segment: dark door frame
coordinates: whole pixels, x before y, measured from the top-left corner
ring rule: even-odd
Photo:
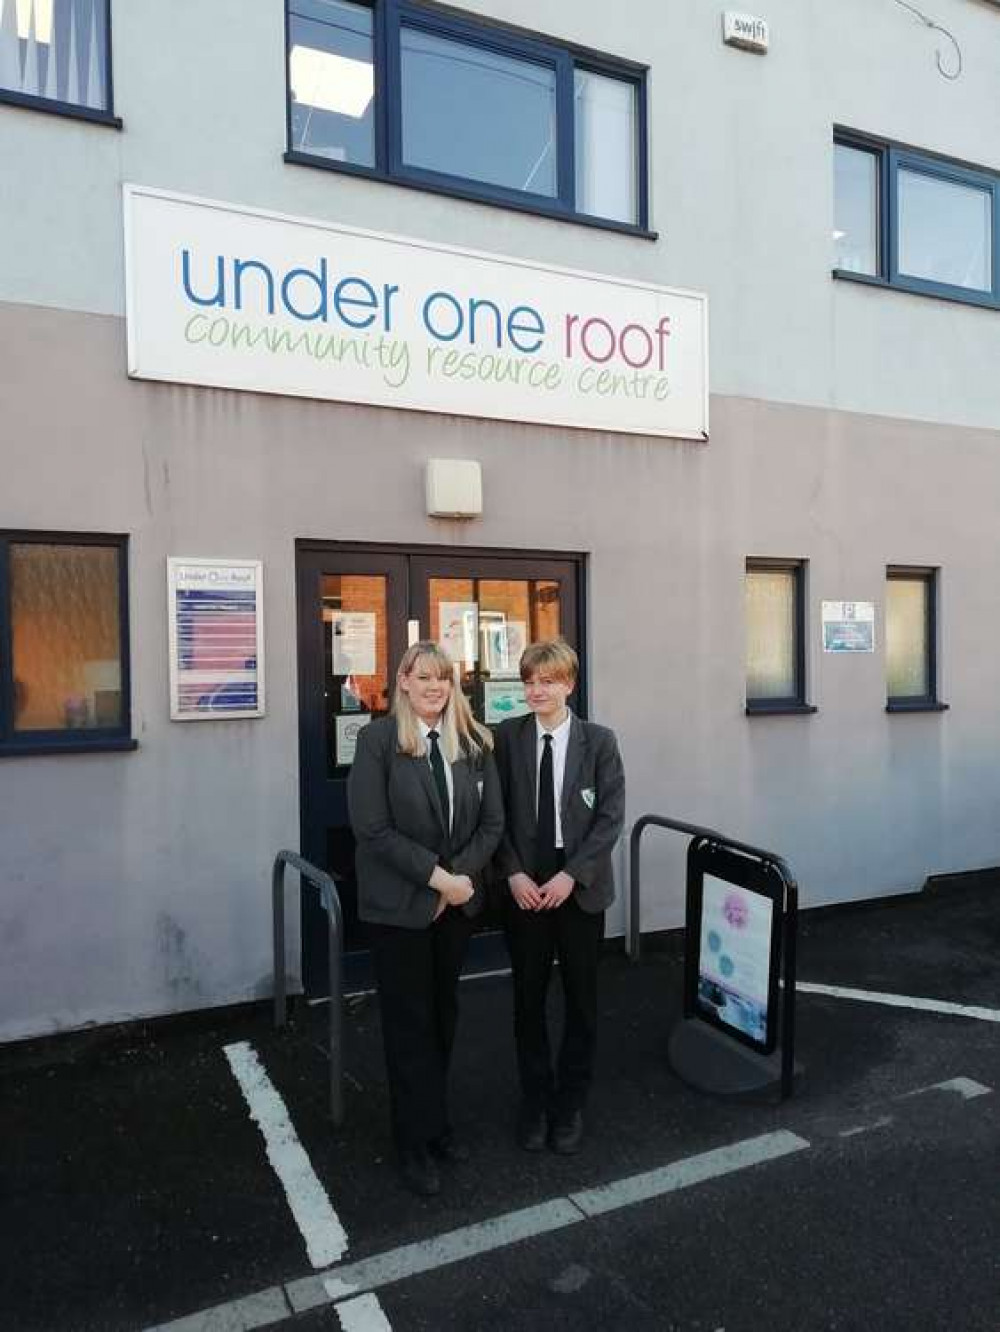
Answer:
[[[315,614],[322,557],[327,557],[345,572],[397,574],[397,578],[388,577],[387,623],[390,670],[406,647],[406,623],[413,615],[415,598],[413,565],[420,564],[427,577],[440,576],[422,567],[440,557],[442,577],[484,578],[481,562],[493,563],[498,578],[527,576],[523,565],[534,565],[530,577],[544,580],[547,566],[557,562],[572,565],[574,574],[576,639],[580,657],[580,676],[572,704],[580,716],[587,716],[588,683],[586,597],[587,557],[586,553],[436,544],[340,541],[305,538],[295,540],[299,762],[300,848],[305,858],[325,862],[325,851],[313,845],[312,832],[319,822],[316,801],[324,799],[326,760],[321,729],[317,728],[315,711],[322,688],[322,627]],[[307,918],[318,917],[313,923],[322,937],[321,906],[303,884],[301,910],[303,947]],[[420,625],[427,633],[429,624]]]

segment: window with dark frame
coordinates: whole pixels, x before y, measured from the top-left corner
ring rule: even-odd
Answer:
[[[839,130],[834,136],[834,275],[974,304],[1000,307],[1000,281],[995,256],[1000,250],[1000,175],[969,165]]]
[[[127,594],[127,538],[120,536],[0,532],[0,754],[133,747],[131,736]]]
[[[890,711],[942,710],[937,694],[936,633],[937,611],[937,570],[927,568],[889,567],[887,573],[885,618],[887,707]]]
[[[647,191],[645,161],[645,71],[640,67],[490,24],[395,0],[287,0],[288,161],[343,170],[489,202],[637,232],[647,228]]]
[[[0,101],[119,125],[112,111],[110,24],[110,0],[8,0],[0,6]]]
[[[805,563],[799,560],[747,559],[745,575],[746,631],[746,709],[749,713],[815,712],[806,702],[805,671]]]

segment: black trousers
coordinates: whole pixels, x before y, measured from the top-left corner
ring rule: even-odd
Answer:
[[[523,911],[511,900],[507,921],[507,936],[513,970],[515,1040],[523,1100],[534,1110],[552,1109],[565,1112],[583,1108],[592,1081],[597,1019],[597,975],[605,914],[583,912],[572,896],[559,908],[548,911]],[[558,959],[566,1012],[557,1065],[553,1070],[546,1012],[546,1002],[554,960]]]
[[[380,1005],[394,1141],[400,1150],[421,1146],[450,1129],[447,1110],[447,1075],[458,1017],[457,986],[464,956],[475,923],[458,909],[448,908],[426,929],[415,930],[385,925],[369,925]]]

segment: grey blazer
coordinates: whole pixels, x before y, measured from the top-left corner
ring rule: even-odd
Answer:
[[[566,871],[577,883],[573,894],[581,909],[595,914],[613,903],[615,892],[612,851],[623,829],[625,813],[625,775],[616,739],[611,729],[572,717],[560,805]],[[497,759],[506,813],[506,826],[496,858],[496,869],[505,879],[521,871],[535,878],[537,821],[537,732],[534,714],[504,721],[495,733]]]
[[[359,917],[365,921],[421,929],[431,923],[440,898],[427,884],[436,864],[473,878],[475,894],[462,910],[471,917],[482,910],[485,898],[480,874],[493,855],[503,830],[503,812],[496,762],[489,752],[477,758],[461,758],[452,764],[454,816],[450,832],[445,826],[443,814],[428,760],[398,753],[395,718],[386,715],[362,728],[348,782],[349,817],[356,840],[356,866]]]

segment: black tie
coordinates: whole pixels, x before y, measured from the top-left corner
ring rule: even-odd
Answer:
[[[438,732],[431,729],[428,733],[431,746],[429,759],[441,806],[446,831],[450,831],[450,805],[443,758],[438,745]]]
[[[555,874],[557,867],[556,838],[556,822],[552,738],[551,734],[543,733],[544,748],[539,768],[537,821],[537,881],[541,885]]]

